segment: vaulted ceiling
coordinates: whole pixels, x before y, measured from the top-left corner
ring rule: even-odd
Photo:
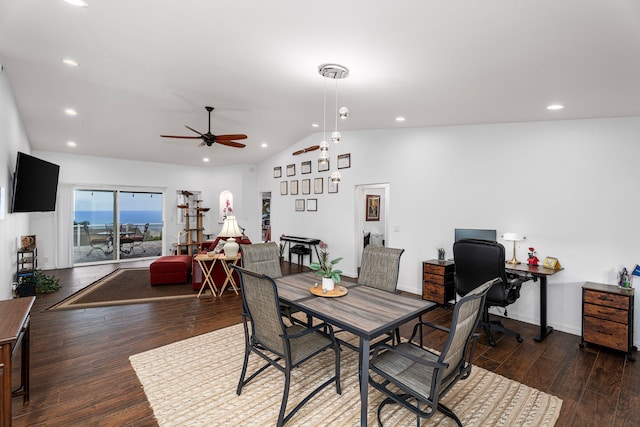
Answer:
[[[311,134],[335,128],[336,80],[325,81],[316,69],[327,62],[348,66],[351,76],[337,82],[338,103],[350,108],[348,120],[338,122],[339,130],[348,130],[513,122],[640,115],[640,2],[636,0],[487,0],[321,1],[279,0],[275,1],[165,0],[87,0],[88,8],[73,7],[62,0],[1,0],[0,5],[0,62],[8,76],[33,149],[198,166],[258,163]],[[246,148],[240,149],[218,145],[198,147],[199,140],[161,139],[160,134],[194,135],[185,125],[203,132],[208,129],[206,105],[213,105],[212,130],[215,134],[247,133]],[[80,64],[73,68],[62,63],[63,58],[72,58]],[[547,110],[548,104],[564,104],[563,110]],[[75,108],[77,116],[66,116],[64,109]],[[326,91],[326,116],[324,120],[323,95]]]

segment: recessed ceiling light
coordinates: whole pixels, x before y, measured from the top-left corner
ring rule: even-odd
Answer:
[[[70,116],[77,116],[78,113],[73,109],[71,108],[66,108],[64,111],[66,112],[64,113]]]
[[[552,104],[545,107],[549,110],[561,110],[565,107],[563,105],[559,104]]]
[[[69,147],[75,147],[78,145],[73,141],[69,141],[65,144]]]
[[[68,4],[79,7],[88,7],[88,3],[86,1],[82,0],[65,0]]]
[[[79,65],[76,61],[70,58],[65,58],[61,60],[63,63],[69,66],[76,67]]]
[[[404,122],[405,120],[405,118],[401,116],[399,116],[395,118],[395,121],[400,122]]]
[[[314,122],[311,126],[315,128],[318,128],[319,126],[319,124],[315,123]]]
[[[269,145],[265,142],[263,142],[262,144],[261,142],[261,147],[263,148],[267,148],[268,146]]]
[[[202,159],[204,163],[205,162],[209,162],[210,160],[210,159],[206,157]]]

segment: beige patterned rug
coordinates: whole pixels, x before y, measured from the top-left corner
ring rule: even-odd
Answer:
[[[243,388],[242,395],[236,396],[236,389],[244,354],[243,327],[239,324],[132,356],[130,360],[142,385],[160,426],[264,426],[275,425],[282,395],[283,374],[271,367]],[[563,400],[475,366],[469,378],[458,382],[443,400],[444,404],[455,411],[465,426],[553,426],[559,415]],[[335,387],[327,387],[292,418],[286,426],[359,426],[360,408],[356,353],[345,348],[341,353],[342,396],[335,393]],[[308,384],[317,384],[329,377],[333,367],[333,352],[328,352],[293,371],[288,407],[292,409],[300,399]],[[415,416],[397,405],[387,405],[383,411],[384,426],[416,426]],[[369,387],[369,425],[377,426],[376,411],[383,394]],[[429,426],[448,426],[456,424],[438,412],[429,422]],[[251,355],[249,372],[258,365],[258,356]]]

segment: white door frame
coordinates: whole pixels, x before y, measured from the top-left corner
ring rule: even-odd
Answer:
[[[383,198],[380,209],[382,209],[381,216],[384,222],[383,226],[385,242],[386,247],[389,243],[389,203],[390,183],[377,183],[375,184],[361,184],[355,186],[355,201],[354,236],[354,256],[356,272],[360,265],[361,257],[363,249],[363,234],[366,222],[365,218],[366,192],[372,190],[383,191]]]

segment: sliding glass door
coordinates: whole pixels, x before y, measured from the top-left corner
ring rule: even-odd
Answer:
[[[76,189],[74,195],[74,264],[91,263],[106,261],[117,261],[135,258],[159,256],[162,252],[162,193],[144,191],[92,189]]]

